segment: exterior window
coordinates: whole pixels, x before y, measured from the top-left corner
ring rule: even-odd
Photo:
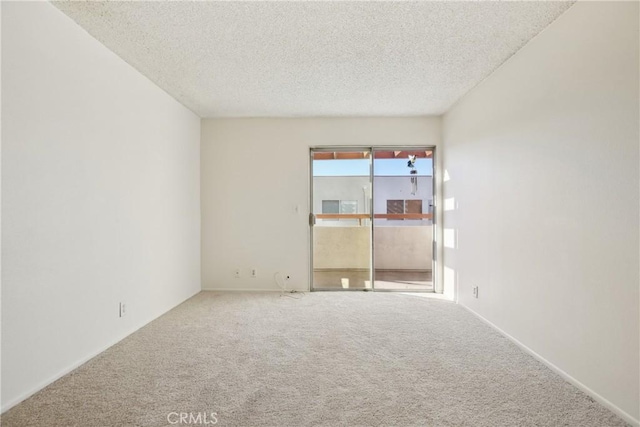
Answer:
[[[406,200],[405,203],[405,213],[416,213],[420,214],[423,213],[422,206],[422,200]]]
[[[340,204],[338,200],[323,200],[322,203],[322,213],[325,214],[338,214],[339,212],[339,206]]]
[[[416,200],[387,200],[387,214],[398,214],[423,213],[422,206],[422,200],[418,199]]]
[[[331,214],[353,214],[357,213],[358,205],[357,201],[353,200],[322,200],[322,213]]]
[[[387,200],[387,214],[403,214],[404,212],[404,200]]]
[[[351,200],[342,200],[344,201],[340,201],[340,213],[343,214],[356,214],[357,212],[357,205],[358,207],[357,201]]]

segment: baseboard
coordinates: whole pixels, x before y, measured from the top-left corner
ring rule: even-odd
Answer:
[[[608,409],[620,417],[625,421],[635,427],[640,427],[640,421],[629,414],[570,375],[506,332],[487,319],[482,316],[464,304],[458,303],[463,307],[481,320],[507,338],[523,350],[545,365],[564,379],[588,395]]]
[[[26,392],[2,406],[1,411],[2,414],[8,410],[22,402],[46,387],[74,370],[127,337],[148,324],[199,293],[200,289],[196,292],[181,300],[159,314],[143,322],[138,326],[133,328],[111,342],[86,356],[78,360],[54,375],[45,380]]]
[[[278,288],[273,289],[257,288],[202,288],[201,291],[208,291],[231,292],[282,292],[282,290]],[[292,289],[297,293],[308,292],[308,290],[302,290]],[[293,290],[287,290],[287,292],[291,292]]]

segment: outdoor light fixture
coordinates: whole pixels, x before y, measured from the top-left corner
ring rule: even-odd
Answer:
[[[413,175],[410,177],[411,187],[411,193],[412,195],[416,195],[418,188],[417,172],[418,172],[415,167],[416,157],[416,155],[409,155],[408,157],[409,159],[407,165],[411,170],[410,171],[410,175]]]

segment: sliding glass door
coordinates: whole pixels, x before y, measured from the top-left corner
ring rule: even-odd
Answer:
[[[374,290],[433,291],[433,214],[434,210],[433,149],[413,149],[391,150],[377,149],[373,150],[373,201],[374,221],[373,226]]]
[[[311,207],[310,222],[312,247],[311,270],[312,290],[373,290],[396,291],[433,291],[433,275],[434,175],[434,148],[369,148],[315,148],[311,150]]]
[[[318,149],[311,152],[312,200],[311,228],[312,242],[312,289],[317,290],[363,290],[372,288],[371,252],[372,248],[371,227],[371,149],[348,150],[333,149],[329,150]]]

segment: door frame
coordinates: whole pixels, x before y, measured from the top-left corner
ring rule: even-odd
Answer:
[[[308,172],[309,186],[309,288],[310,292],[321,291],[364,291],[387,292],[407,292],[407,290],[397,289],[375,289],[375,239],[374,212],[375,187],[374,183],[375,173],[374,165],[375,151],[419,151],[423,150],[432,152],[432,263],[432,277],[433,289],[412,290],[411,293],[437,293],[439,289],[438,282],[439,278],[437,253],[438,247],[437,239],[439,219],[437,215],[439,200],[437,166],[437,147],[433,145],[421,145],[371,146],[346,145],[342,146],[309,146],[309,168]],[[313,257],[314,238],[313,233],[314,226],[313,221],[314,196],[313,189],[314,185],[313,170],[314,152],[338,152],[340,151],[347,152],[370,151],[370,164],[369,177],[371,185],[371,194],[369,205],[370,224],[369,228],[370,244],[369,254],[370,258],[370,274],[371,288],[314,288],[313,283],[314,270]]]
[[[314,288],[313,284],[314,276],[314,262],[313,258],[314,252],[314,224],[312,223],[314,214],[314,189],[313,170],[314,152],[363,152],[368,151],[370,154],[369,178],[373,191],[373,155],[373,150],[371,146],[319,146],[315,147],[309,147],[309,169],[308,173],[309,181],[309,222],[308,226],[309,232],[309,288],[311,292],[318,291],[373,291],[373,278],[374,274],[373,257],[373,192],[369,202],[368,208],[370,217],[369,236],[370,243],[369,248],[369,259],[370,263],[369,278],[372,288]]]

